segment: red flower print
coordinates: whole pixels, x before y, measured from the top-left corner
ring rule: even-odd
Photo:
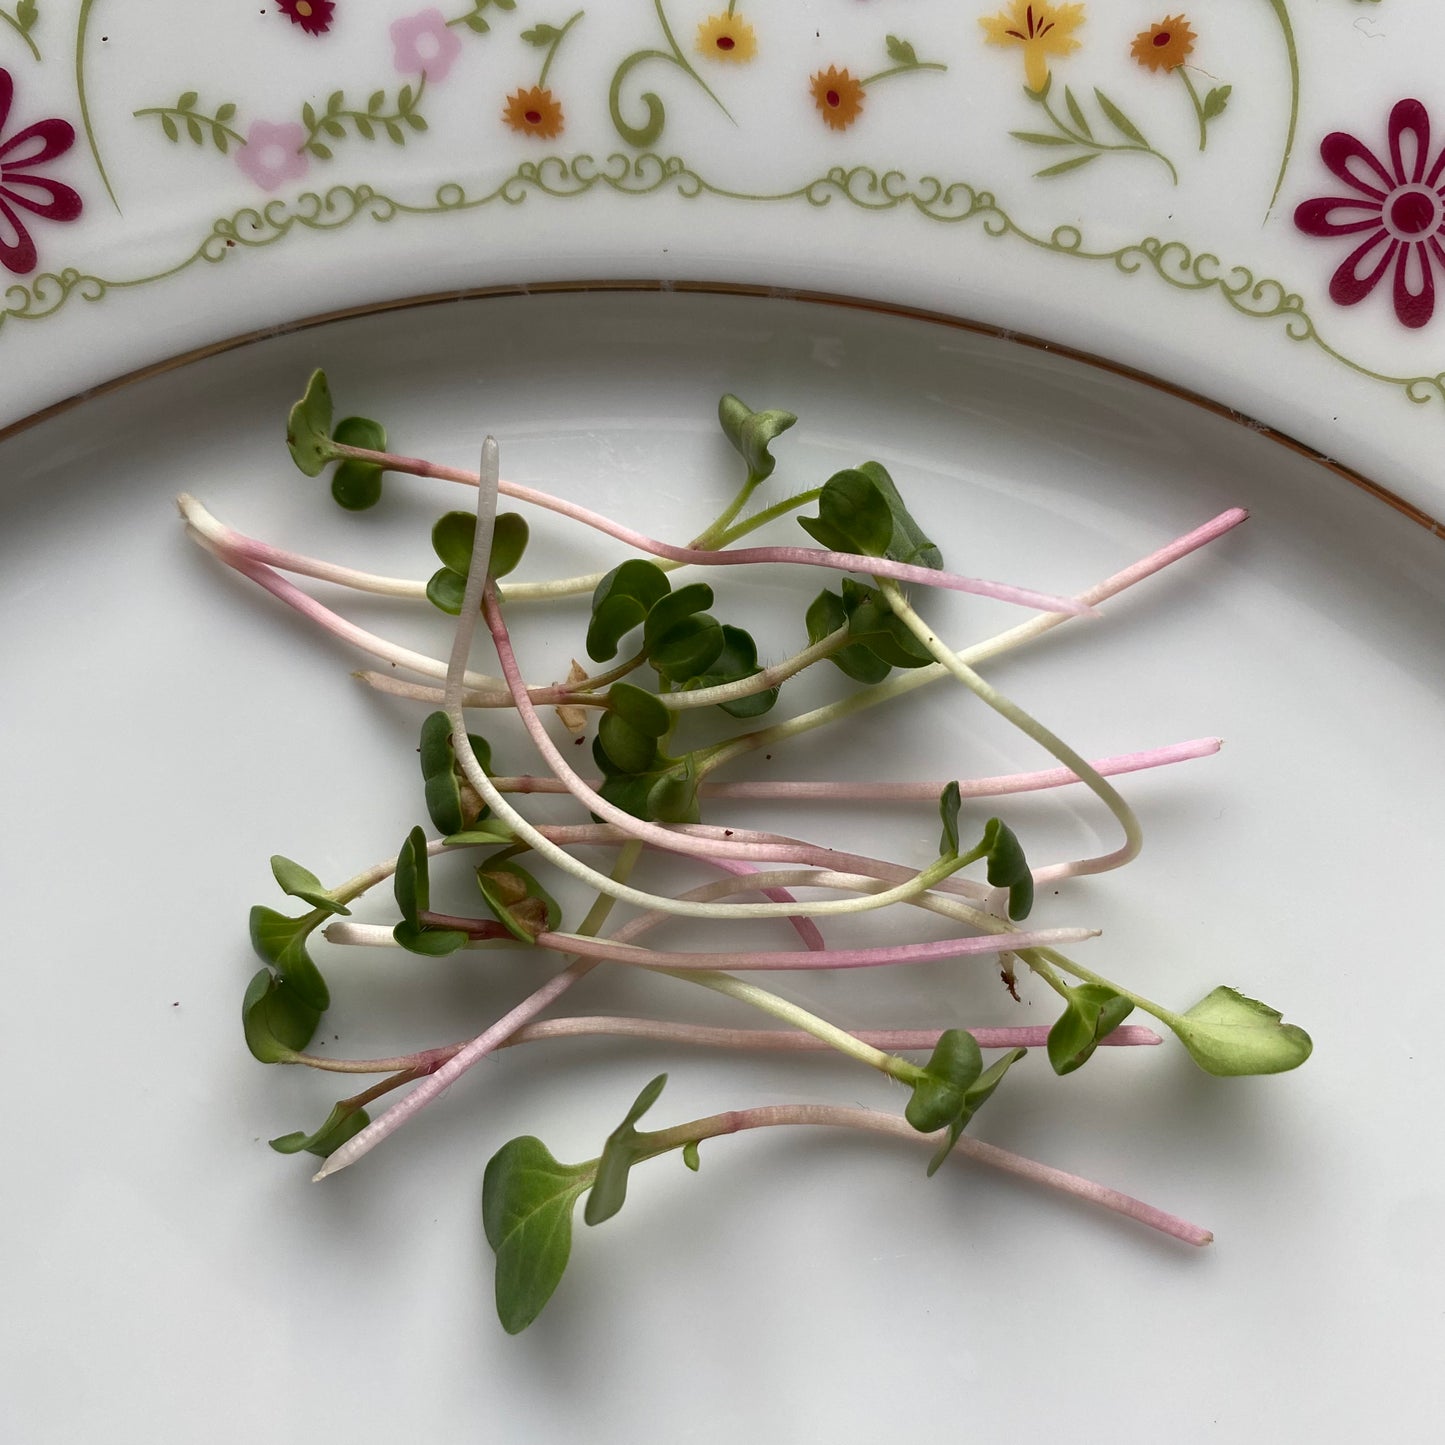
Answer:
[[[1434,266],[1445,266],[1441,237],[1445,227],[1445,146],[1432,158],[1429,114],[1420,100],[1402,99],[1392,108],[1388,125],[1388,164],[1357,138],[1343,132],[1332,132],[1321,142],[1320,153],[1327,167],[1356,194],[1311,199],[1298,206],[1294,219],[1299,230],[1316,237],[1360,235],[1363,239],[1334,272],[1329,289],[1330,298],[1340,305],[1355,305],[1366,297],[1393,266],[1393,304],[1399,321],[1415,329],[1430,322],[1435,306]]]
[[[27,211],[46,220],[71,221],[79,217],[83,208],[81,198],[73,188],[37,174],[36,170],[70,150],[76,137],[73,126],[65,120],[53,118],[36,122],[0,142],[0,263],[15,274],[30,274],[37,266],[37,249],[17,210]],[[14,84],[10,72],[0,68],[0,137],[4,136],[14,96]]]
[[[277,9],[305,32],[312,35],[319,35],[328,32],[332,23],[335,7],[334,0],[277,0]]]

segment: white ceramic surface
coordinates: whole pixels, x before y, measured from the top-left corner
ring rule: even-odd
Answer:
[[[781,1442],[918,1437],[1222,1440],[1428,1438],[1438,1405],[1442,1062],[1430,1042],[1443,991],[1432,957],[1445,795],[1436,754],[1445,714],[1440,543],[1372,498],[1243,427],[1097,370],[951,328],[785,301],[624,295],[489,300],[355,321],[262,343],[120,391],[11,439],[0,452],[1,837],[7,940],[0,1045],[9,1084],[0,1175],[0,1438],[26,1445],[424,1439]],[[1268,1080],[1209,1080],[1175,1047],[1105,1054],[1064,1082],[1030,1058],[975,1123],[980,1136],[1120,1186],[1214,1228],[1218,1242],[1202,1253],[967,1166],[924,1180],[920,1153],[860,1139],[755,1136],[705,1146],[699,1176],[667,1159],[639,1171],[622,1215],[578,1236],[568,1277],[536,1326],[514,1339],[496,1325],[477,1201],[484,1160],[508,1136],[535,1131],[563,1158],[588,1158],[648,1077],[669,1070],[659,1123],[759,1101],[828,1099],[897,1108],[898,1091],[842,1061],[743,1059],[613,1043],[538,1046],[498,1056],[365,1163],[319,1187],[264,1140],[318,1120],[337,1091],[327,1080],[250,1060],[238,1027],[250,903],[276,900],[265,859],[281,850],[333,881],[390,852],[420,813],[412,706],[367,692],[347,676],[356,661],[187,543],[171,500],[189,489],[238,528],[385,571],[425,572],[427,524],[455,495],[394,479],[379,510],[349,517],[291,467],[280,438],[285,409],[315,364],[327,366],[342,408],[383,416],[398,446],[465,465],[486,428],[501,438],[505,469],[679,536],[692,531],[732,468],[711,412],[724,389],[803,418],[779,445],[779,488],[878,456],[958,566],[1065,591],[1086,585],[1232,503],[1252,508],[1251,522],[1212,549],[989,674],[1089,754],[1222,734],[1219,757],[1127,781],[1148,836],[1138,863],[1045,900],[1045,918],[1105,927],[1079,956],[1178,1006],[1227,981],[1267,999],[1312,1032],[1317,1050],[1300,1072]],[[530,965],[330,955],[326,1046],[355,1055],[461,1037],[525,991]],[[912,778],[1039,766],[1039,753],[943,689],[840,744],[781,751],[756,771],[798,777],[862,768]],[[853,1026],[1048,1020],[1042,989],[1012,1005],[985,969],[930,968],[791,984],[794,993]],[[1007,809],[1040,857],[1089,848],[1109,830],[1089,800],[1058,792]],[[781,652],[816,578],[757,589],[723,576],[719,594]],[[734,1018],[675,989],[607,975],[578,988],[577,1007]],[[936,846],[932,808],[872,814],[878,851],[922,863]],[[560,674],[574,645],[567,627],[541,620],[518,627],[530,673]],[[447,624],[363,601],[357,618],[441,649]],[[991,631],[1002,610],[953,598],[933,610],[950,639]],[[573,532],[539,523],[532,574],[575,559]],[[820,837],[853,836],[823,809],[790,813],[789,828]],[[490,728],[521,767],[522,744]]]
[[[1445,401],[1436,280],[1445,262],[1439,67],[1445,12],[1434,0],[1221,0],[1185,8],[1128,0],[915,0],[637,1],[579,8],[497,0],[258,0],[254,5],[122,6],[111,0],[21,0],[0,12],[0,64],[9,96],[0,130],[0,266],[9,270],[0,316],[0,426],[129,371],[227,338],[325,312],[429,293],[620,278],[832,292],[928,309],[1039,337],[1156,375],[1301,440],[1439,516]]]

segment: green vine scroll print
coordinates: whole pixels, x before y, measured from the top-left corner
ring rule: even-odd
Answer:
[[[218,106],[212,114],[198,110],[199,94],[195,91],[184,92],[173,106],[148,107],[132,112],[136,117],[157,116],[164,136],[173,143],[181,141],[182,131],[196,146],[210,144],[225,155],[233,143],[243,148],[258,146],[256,155],[238,158],[238,165],[259,182],[281,163],[261,158],[260,148],[278,144],[294,153],[328,161],[333,155],[332,142],[347,138],[350,133],[369,142],[384,134],[393,144],[404,145],[409,132],[425,132],[427,123],[419,108],[426,86],[425,71],[415,88],[405,83],[390,101],[385,90],[374,91],[363,108],[347,105],[344,90],[333,91],[320,112],[308,102],[301,106],[299,123],[272,125],[263,121],[252,122],[249,134],[243,134],[232,126],[238,107],[229,101]]]
[[[729,119],[733,119],[726,107],[684,55],[674,35],[664,9],[663,0],[652,0],[666,49],[651,47],[632,52],[621,61],[612,77],[608,100],[609,113],[616,132],[629,144],[641,148],[655,144],[662,134],[666,120],[665,104],[655,92],[644,91],[639,98],[646,112],[646,118],[641,125],[634,125],[622,116],[622,89],[632,71],[650,61],[660,61],[674,66],[694,81]]]
[[[88,28],[95,0],[81,0],[76,26],[74,53],[74,64],[77,101],[83,130],[97,172],[116,211],[120,212],[121,208],[103,162],[88,105],[85,68]]]
[[[771,193],[747,193],[714,184],[679,158],[646,153],[639,155],[614,154],[601,163],[586,154],[525,162],[496,186],[473,195],[460,183],[443,184],[429,203],[405,203],[367,186],[337,186],[240,210],[215,221],[195,247],[166,268],[148,275],[108,278],[74,269],[43,273],[6,291],[0,329],[57,315],[73,298],[99,304],[112,289],[146,286],[178,275],[198,264],[223,264],[239,253],[271,247],[298,232],[332,233],[365,218],[383,225],[400,218],[451,215],[493,205],[519,206],[534,197],[568,201],[598,190],[635,198],[667,192],[683,198],[826,207],[844,203],[870,212],[909,211],[938,224],[970,228],[988,243],[1017,243],[1065,259],[1111,269],[1123,277],[1148,276],[1178,292],[1213,297],[1245,319],[1279,323],[1284,338],[1320,352],[1356,374],[1398,390],[1413,404],[1445,403],[1445,374],[1393,374],[1374,369],[1334,347],[1322,334],[1299,293],[1244,266],[1223,264],[1217,256],[1179,241],[1150,236],[1113,248],[1091,249],[1080,227],[1064,226],[1037,233],[1015,221],[988,190],[927,176],[911,181],[900,172],[838,166],[798,187]]]
[[[1293,27],[1285,0],[1267,0],[1279,26],[1285,46],[1290,88],[1289,117],[1277,178],[1265,216],[1267,220],[1279,198],[1291,158],[1297,128],[1300,90],[1300,72],[1298,54]]]

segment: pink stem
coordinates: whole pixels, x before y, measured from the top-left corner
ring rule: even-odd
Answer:
[[[503,481],[498,485],[501,493],[588,525],[642,552],[690,565],[723,566],[774,563],[796,564],[891,578],[898,581],[971,593],[1043,611],[1073,615],[1090,611],[1089,606],[1064,597],[891,560],[813,548],[781,546],[725,550],[700,549],[673,545],[648,536],[580,505],[520,484]],[[337,446],[337,455],[375,462],[388,469],[478,486],[477,474],[359,448]]]
[[[1078,595],[1076,602],[1092,606],[1111,597],[1207,544],[1246,521],[1250,515],[1246,509],[1236,507],[1228,509],[1206,523],[1171,542],[1102,582]]]
[[[581,956],[476,1037],[469,1041],[417,1086],[330,1155],[313,1178],[316,1182],[342,1169],[364,1155],[451,1086],[453,1082],[525,1024],[533,1019],[597,964],[598,959]]]
[[[826,950],[826,944],[815,922],[807,916],[793,916],[788,921],[808,949],[815,952]],[[707,860],[721,871],[737,876],[748,876],[761,871],[753,864],[740,859],[727,859],[714,857]],[[797,901],[795,895],[785,888],[769,887],[761,890],[762,896],[774,902],[789,903]]]
[[[701,783],[699,796],[730,800],[935,801],[950,780],[926,782],[776,781]],[[1103,776],[1113,776],[1213,755],[1222,748],[1221,738],[1201,738],[1161,748],[1094,760],[1091,765]],[[957,781],[961,796],[971,798],[1002,796],[1060,787],[1080,782],[1077,774],[1063,767],[1053,769]],[[559,779],[527,775],[514,777],[493,777],[493,783],[501,792],[521,794],[559,794],[569,791]],[[582,779],[590,787],[597,787],[601,779]]]
[[[566,990],[595,967],[600,960],[592,957],[575,956],[572,963],[486,1030],[428,1069],[428,1075],[420,1084],[331,1155],[314,1177],[318,1181],[356,1161],[443,1093],[468,1069],[506,1042],[516,1030],[530,1022]],[[661,915],[641,915],[618,928],[613,942],[624,945],[661,922]],[[786,892],[780,901],[795,901]],[[803,958],[817,957],[810,950]],[[573,948],[570,952],[577,956],[582,951]]]
[[[207,538],[204,545],[226,564],[332,635],[366,653],[425,676],[445,677],[445,665],[433,658],[388,641],[348,621],[271,569]],[[532,689],[541,705],[571,702],[570,690],[560,687]],[[501,692],[496,679],[468,672],[463,680],[467,687],[497,694]]]
[[[671,971],[754,971],[861,968],[917,963],[1041,947],[1097,937],[1097,930],[1066,928],[1011,932],[868,948],[809,951],[763,951],[703,952],[671,951],[629,946],[615,941],[544,932],[537,935],[536,944],[570,954]]]
[[[1114,1189],[1024,1157],[964,1134],[958,1139],[953,1152],[1019,1177],[1060,1191],[1132,1219],[1192,1245],[1203,1246],[1213,1242],[1212,1232]],[[734,1111],[684,1125],[675,1130],[658,1131],[662,1138],[677,1133],[681,1144],[689,1138],[716,1137],[749,1129],[781,1125],[843,1126],[915,1141],[921,1138],[935,1145],[942,1143],[943,1133],[921,1136],[902,1118],[867,1109],[825,1105],[781,1105]]]
[[[575,1016],[527,1023],[500,1044],[498,1048],[559,1039],[603,1037],[625,1037],[661,1043],[767,1052],[822,1052],[832,1046],[804,1031],[781,1029],[738,1029],[620,1016]],[[313,1055],[300,1055],[291,1061],[325,1071],[355,1073],[390,1073],[409,1069],[419,1076],[431,1073],[465,1047],[465,1041],[408,1055],[362,1060],[329,1059]],[[933,1050],[944,1030],[937,1029],[849,1030],[853,1037],[876,1048],[896,1053]],[[1046,1046],[1049,1026],[967,1028],[982,1049],[1040,1048]],[[1158,1046],[1163,1040],[1149,1027],[1123,1024],[1099,1042],[1102,1047]]]

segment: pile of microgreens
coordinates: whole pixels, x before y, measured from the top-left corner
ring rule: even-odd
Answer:
[[[335,424],[326,378],[318,371],[288,418],[289,451],[308,477],[334,464],[332,496],[352,511],[376,504],[385,472],[446,479],[476,488],[476,510],[447,512],[431,532],[440,567],[426,582],[380,577],[276,548],[226,528],[189,495],[179,500],[190,534],[224,562],[336,636],[392,666],[359,675],[375,687],[432,705],[420,726],[420,762],[430,828],[413,827],[397,855],[332,888],[286,857],[271,860],[278,887],[307,908],[293,917],[260,905],[251,911],[251,941],[265,964],[245,990],[245,1041],[260,1061],[383,1078],[336,1104],[319,1128],[270,1141],[281,1152],[324,1157],[318,1180],[356,1162],[495,1049],[544,1039],[606,1034],[738,1049],[833,1049],[900,1082],[907,1094],[902,1117],[854,1107],[786,1104],[727,1112],[649,1132],[636,1128],[667,1077],[650,1081],[592,1161],[563,1165],[533,1136],[504,1143],[485,1168],[481,1219],[496,1256],[496,1308],[508,1332],[530,1324],[557,1286],[569,1255],[573,1206],[584,1193],[589,1225],[618,1212],[632,1166],[675,1149],[695,1171],[702,1140],[771,1125],[835,1125],[924,1140],[931,1174],[953,1152],[1070,1192],[1198,1245],[1209,1232],[1137,1200],[973,1139],[963,1131],[1030,1046],[1041,1044],[1055,1074],[1079,1070],[1100,1045],[1158,1044],[1158,1034],[1123,1022],[1137,1008],[1170,1029],[1204,1071],[1221,1076],[1284,1072],[1309,1057],[1310,1037],[1266,1006],[1226,986],[1177,1013],[1080,964],[1059,949],[1093,930],[1026,928],[1036,886],[1119,867],[1139,852],[1139,823],[1106,776],[1208,755],[1216,738],[1089,762],[984,680],[974,667],[1069,621],[1233,528],[1246,514],[1232,509],[1073,599],[954,575],[876,461],[838,472],[821,486],[746,512],[757,488],[774,473],[773,444],[797,419],[723,397],[718,418],[747,472],[734,498],[686,547],[663,543],[569,501],[499,479],[497,443],[487,438],[478,475],[391,454],[379,423],[354,416]],[[319,930],[333,944],[392,946],[429,956],[505,947],[558,955],[565,962],[518,1005],[470,1039],[397,1057],[343,1061],[306,1052],[330,998],[308,943]],[[1051,753],[1058,768],[1008,777],[940,783],[732,783],[713,781],[726,763],[903,696],[949,676]],[[750,980],[765,971],[882,967],[979,955],[993,957],[1011,988],[1019,964],[1059,995],[1060,1013],[1051,1028],[847,1031]],[[941,824],[937,859],[921,870],[779,834],[703,822],[703,803],[733,797],[856,801],[936,799]],[[761,666],[752,636],[712,615],[713,587],[671,578],[677,568],[788,564],[852,574],[818,593],[804,614],[808,645],[774,666]],[[625,1017],[539,1017],[601,962],[668,975],[749,1005],[775,1022],[767,1029],[719,1028]],[[962,800],[1083,782],[1121,826],[1121,846],[1099,856],[1033,867],[1005,821],[965,824]],[[522,516],[497,510],[500,494],[555,513],[619,539],[636,553],[605,574],[506,584],[529,540]],[[514,604],[591,593],[585,652],[599,670],[538,687],[525,682],[506,620]],[[360,629],[287,580],[282,572],[427,604],[457,618],[449,661],[426,657]],[[1032,609],[1031,618],[959,652],[939,639],[907,599],[903,584],[974,592]],[[788,919],[799,947],[689,952],[650,947],[644,935],[675,917],[725,921]],[[948,939],[855,948],[825,940],[819,923],[886,907],[929,910],[954,926]],[[494,771],[488,741],[468,730],[467,710],[513,709],[550,775],[505,778]],[[772,713],[789,678],[825,661],[861,685],[843,700],[742,732],[733,721]],[[443,914],[430,906],[430,860],[454,852],[476,856],[477,915]],[[722,875],[675,896],[648,890],[638,872],[658,852],[681,856]],[[596,894],[586,915],[569,928],[539,872],[569,873]],[[817,546],[734,547],[758,526],[811,506],[797,521]],[[393,928],[348,921],[349,903],[390,878],[399,915]],[[530,822],[514,799],[529,792],[568,793],[580,806],[576,823]],[[598,778],[581,777],[547,731],[542,708],[579,737],[590,731]],[[674,754],[673,733],[683,711],[718,719],[717,739]],[[500,677],[467,670],[477,621],[485,624]],[[374,1119],[368,1106],[405,1085],[411,1089]],[[617,902],[641,911],[608,932]],[[434,682],[399,681],[397,668]]]

